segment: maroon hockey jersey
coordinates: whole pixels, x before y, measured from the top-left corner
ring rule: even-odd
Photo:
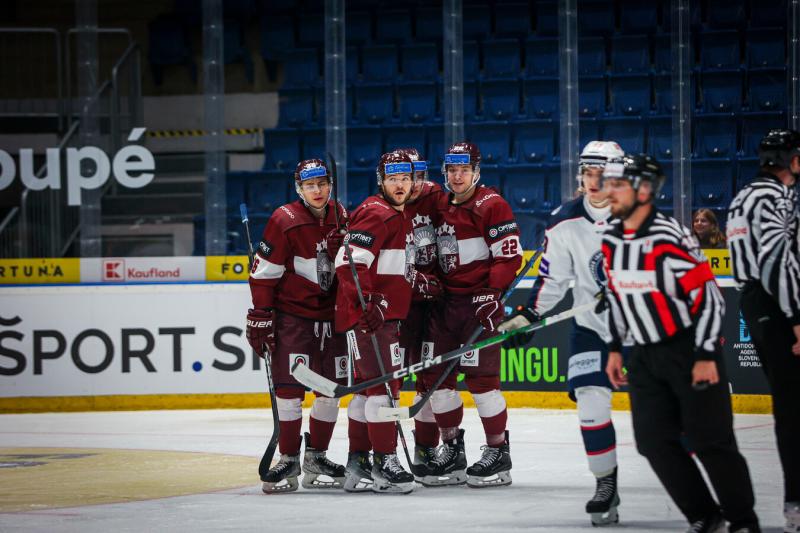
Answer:
[[[326,239],[327,234],[336,227],[332,200],[328,202],[328,212],[323,220],[315,217],[302,202],[298,200],[280,207],[272,215],[265,228],[252,265],[249,281],[254,308],[271,308],[311,320],[333,320],[336,289],[333,264],[328,255]],[[346,211],[339,205],[342,224],[346,219]]]
[[[437,205],[439,197],[445,195],[440,185],[427,181],[422,183],[422,190],[415,202],[406,204],[405,211],[412,219],[414,242],[416,248],[415,261],[415,266],[418,271],[427,274],[435,272],[437,259],[436,233],[435,228],[437,224]],[[424,297],[414,292],[412,296],[414,301],[425,301]]]
[[[437,203],[438,222],[436,227],[439,267],[443,283],[448,292],[458,294],[470,294],[481,288],[490,287],[504,291],[513,280],[522,262],[522,249],[519,238],[519,230],[509,205],[494,189],[479,185],[471,198],[463,204],[451,204],[450,195],[441,195]]]
[[[351,250],[362,292],[383,294],[388,302],[388,308],[384,313],[385,320],[401,320],[406,318],[411,300],[410,277],[413,271],[415,250],[411,216],[405,211],[399,212],[392,207],[378,194],[369,197],[353,211],[346,238]],[[351,329],[362,315],[361,307],[348,260],[345,255],[345,247],[341,246],[337,255],[335,265],[339,286],[336,299],[336,331],[343,332]]]

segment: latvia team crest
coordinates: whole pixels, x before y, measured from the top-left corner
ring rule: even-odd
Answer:
[[[416,248],[414,242],[414,237],[412,233],[408,233],[406,236],[405,257],[405,272],[404,276],[407,281],[412,282],[415,274]]]
[[[333,266],[327,252],[327,242],[324,240],[316,244],[316,266],[318,283],[322,291],[328,291],[332,284],[334,272],[333,271]]]
[[[455,234],[455,228],[445,222],[445,223],[437,228],[437,241],[439,257],[439,263],[442,270],[446,275],[458,266],[458,243]]]
[[[436,258],[436,235],[429,216],[417,214],[413,220],[414,242],[416,249],[416,264],[422,266],[427,266],[432,264]]]

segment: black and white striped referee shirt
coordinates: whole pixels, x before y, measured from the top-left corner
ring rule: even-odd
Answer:
[[[762,172],[735,196],[728,211],[726,230],[734,278],[740,287],[747,282],[760,282],[765,290],[777,301],[783,311],[793,324],[800,324],[800,252],[798,210],[798,197],[795,189],[787,187],[769,172]]]
[[[715,359],[721,352],[720,336],[725,307],[723,298],[707,260],[694,237],[676,220],[663,214],[653,207],[653,211],[637,231],[624,230],[621,220],[613,221],[604,234],[602,244],[607,280],[606,290],[610,306],[609,323],[613,339],[609,346],[610,351],[619,351],[623,340],[629,333],[636,344],[642,345],[656,343],[667,339],[682,331],[694,329],[695,359],[702,360]]]

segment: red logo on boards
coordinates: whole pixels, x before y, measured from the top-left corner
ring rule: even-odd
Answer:
[[[102,264],[102,277],[103,281],[124,281],[125,265],[124,260],[104,260]]]

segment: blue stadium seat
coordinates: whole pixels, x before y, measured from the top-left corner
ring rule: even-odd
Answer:
[[[672,89],[671,84],[672,80],[670,74],[658,74],[654,76],[653,81],[656,113],[663,114],[668,114],[674,112],[672,101]],[[691,110],[694,110],[695,105],[694,98],[692,98]],[[694,82],[691,93],[694,94]]]
[[[748,72],[748,84],[750,109],[754,111],[770,111],[781,110],[785,108],[787,104],[786,73],[786,68],[781,69],[750,69]]]
[[[559,63],[558,38],[529,38],[526,42],[525,46],[526,54],[526,61],[525,74],[528,78],[540,76],[557,76],[559,72]]]
[[[349,212],[354,209],[359,205],[371,194],[375,192],[377,188],[375,168],[347,168],[347,200],[345,206]]]
[[[394,96],[393,85],[389,84],[375,83],[361,84],[355,86],[356,101],[357,105],[356,117],[359,122],[363,124],[380,124],[391,120],[394,112]]]
[[[734,164],[731,159],[692,159],[692,166],[693,208],[725,208],[730,204],[732,197]]]
[[[433,81],[437,79],[439,75],[438,49],[436,45],[432,43],[419,43],[404,46],[401,50],[402,59],[401,63],[402,69],[403,79],[408,80]]]
[[[606,112],[606,85],[604,76],[594,76],[592,77],[583,77],[579,78],[579,93],[578,104],[580,116],[587,117],[597,116]]]
[[[556,130],[554,121],[550,118],[540,120],[529,120],[517,122],[513,125],[514,135],[514,142],[512,152],[514,160],[519,163],[539,163],[551,161],[555,156],[555,140]]]
[[[324,44],[324,18],[321,10],[317,12],[308,12],[303,14],[302,23],[297,25],[298,31],[298,45],[304,47],[317,47],[321,48]]]
[[[497,36],[505,36],[524,37],[531,33],[531,20],[528,2],[524,3],[496,3],[494,7],[495,23],[495,29],[494,34]]]
[[[660,74],[665,73],[670,73],[672,68],[672,54],[670,38],[670,34],[659,34],[654,37],[654,68],[655,72]]]
[[[647,35],[620,35],[612,38],[611,45],[611,71],[617,73],[647,73],[650,69],[650,51],[649,39]]]
[[[737,159],[736,180],[735,191],[738,192],[758,174],[759,170],[759,159],[756,157],[747,157]]]
[[[648,145],[647,152],[651,154],[660,161],[672,158],[672,116],[650,117],[648,127]],[[623,149],[627,149],[623,144]]]
[[[605,42],[602,37],[584,37],[579,39],[578,46],[578,73],[581,75],[589,75],[604,74],[606,71],[606,55]]]
[[[620,74],[609,76],[609,90],[612,112],[616,115],[623,115],[640,116],[649,112],[650,110],[651,88],[649,75],[631,75]]]
[[[516,79],[520,74],[520,51],[519,41],[515,39],[497,39],[487,41],[483,43],[484,68],[484,76],[488,78],[512,78]]]
[[[480,71],[479,48],[477,42],[473,41],[464,41],[462,47],[463,63],[463,77],[465,81],[478,79],[480,75]]]
[[[692,33],[698,32],[702,29],[701,24],[701,2],[689,2],[690,14],[690,28]],[[662,19],[661,30],[665,33],[670,33],[672,30],[672,15],[671,2],[659,2],[662,13]]]
[[[698,43],[700,51],[700,64],[702,68],[706,70],[715,69],[727,69],[738,68],[741,62],[740,57],[740,39],[738,30],[724,30],[720,31],[708,31],[700,33],[698,37]]]
[[[620,24],[620,31],[625,34],[631,34],[652,33],[657,26],[658,18],[658,2],[643,2],[640,0],[619,0]]]
[[[655,202],[659,210],[663,212],[670,212],[673,210],[674,194],[672,172],[673,164],[668,161],[660,161],[661,165],[665,175],[667,178],[661,189],[657,194]]]
[[[615,29],[615,10],[613,0],[583,0],[578,10],[578,31],[579,35],[598,35],[607,36],[612,34]]]
[[[782,67],[786,65],[786,33],[783,28],[769,28],[751,29],[747,31],[745,48],[747,55],[747,64],[748,68],[757,68]]]
[[[362,73],[364,81],[372,81],[393,82],[398,76],[398,57],[397,48],[394,44],[369,45],[362,48]]]
[[[726,112],[728,111],[737,112],[741,109],[742,97],[742,75],[740,71],[736,70],[730,70],[726,71],[705,71],[701,72],[702,84],[703,106],[706,112]]]
[[[627,152],[636,153],[640,153],[644,151],[645,141],[645,121],[640,117],[616,117],[612,118],[606,118],[601,126],[603,132],[602,137],[606,140],[616,141]]]
[[[293,193],[293,180],[286,171],[266,171],[258,173],[251,173],[247,180],[247,189],[248,205],[249,209],[255,212],[263,212],[270,213],[282,205],[287,204],[290,198],[289,193],[291,185]]]
[[[467,4],[462,7],[462,34],[464,40],[483,40],[488,37],[491,32],[491,22],[492,18],[490,6],[482,3],[478,4]]]
[[[431,125],[426,128],[427,146],[425,153],[429,164],[431,178],[438,181],[441,177],[441,171],[440,169],[447,147],[444,146],[444,128],[442,124]]]
[[[694,156],[698,158],[730,158],[734,156],[737,148],[737,116],[731,113],[696,115],[693,121],[695,132],[695,142],[693,150]]]
[[[587,118],[579,118],[579,150],[582,150],[591,140],[599,140],[603,138],[601,134],[601,123],[595,118]]]
[[[493,164],[503,164],[507,162],[510,156],[511,142],[511,129],[508,122],[502,121],[496,122],[482,122],[469,124],[466,133],[468,139],[479,146],[482,158],[482,163]]]
[[[558,118],[559,114],[559,82],[557,78],[547,77],[539,77],[524,80],[525,102],[525,106],[528,118]]]
[[[504,79],[492,79],[481,82],[481,89],[483,100],[483,116],[489,120],[507,120],[517,117],[520,113],[520,84],[516,79],[512,80]]]
[[[417,149],[423,159],[426,159],[426,130],[424,126],[420,125],[416,125],[402,124],[404,125],[383,126],[382,131],[383,135],[384,145],[383,152],[391,151],[398,148],[411,147]]]
[[[549,36],[558,36],[558,4],[554,1],[540,0],[534,3],[536,7],[535,18],[535,24],[536,34],[538,37]]]
[[[315,99],[317,111],[315,125],[320,125],[324,126],[326,117],[325,86],[320,86],[315,89]],[[355,96],[355,91],[353,85],[348,84],[346,88],[346,98],[345,107],[346,116],[345,118],[348,124],[353,123],[354,119]]]
[[[534,215],[521,212],[515,212],[514,216],[520,231],[520,240],[524,250],[534,250],[541,246],[547,218],[546,215]]]
[[[442,7],[424,6],[421,5],[417,7],[415,15],[415,42],[433,42],[440,46],[443,40],[442,29]]]
[[[710,28],[716,29],[739,28],[745,24],[747,19],[745,12],[744,0],[708,0],[706,16],[706,22]]]
[[[300,130],[292,128],[277,128],[273,129],[265,129],[263,133],[264,137],[264,145],[265,155],[264,170],[281,169],[287,170],[293,168],[300,159],[299,141],[300,139]]]
[[[416,82],[405,82],[398,85],[398,89],[400,116],[400,120],[405,123],[421,123],[431,121],[436,116],[436,83],[433,81],[426,82],[422,81]]]
[[[175,16],[161,15],[148,24],[148,57],[155,84],[160,86],[163,82],[164,66],[183,65],[188,68],[191,79],[196,82],[197,78],[197,69],[189,42],[189,38],[183,22]]]
[[[372,15],[367,11],[347,11],[345,18],[345,36],[347,44],[362,45],[368,43],[372,40]]]
[[[348,167],[374,168],[383,150],[381,135],[381,130],[379,126],[361,126],[348,128],[348,141],[347,145],[348,151]]]
[[[228,212],[238,212],[240,203],[249,203],[247,196],[247,178],[250,172],[227,172],[225,184],[226,188],[226,203]]]
[[[502,184],[505,167],[501,165],[493,164],[487,164],[481,163],[480,170],[480,184],[489,187],[493,187],[502,193]]]
[[[358,47],[354,46],[346,46],[346,81],[349,85],[357,81],[359,74],[359,66],[360,60]]]
[[[381,10],[376,17],[376,36],[380,42],[391,43],[403,43],[412,41],[412,24],[410,11],[406,9],[399,9],[397,10]]]
[[[263,58],[269,60],[283,60],[286,56],[286,52],[295,48],[295,39],[293,18],[288,15],[281,15],[268,13],[262,15],[260,21],[260,52]]]
[[[326,147],[326,136],[324,128],[313,128],[304,130],[301,140],[301,159],[308,159],[315,158],[324,160],[327,152]]]
[[[742,113],[742,130],[740,155],[746,157],[757,157],[757,148],[761,140],[770,129],[781,128],[785,128],[787,125],[786,117],[784,113],[778,111],[774,112],[766,112]]]
[[[316,48],[296,48],[286,52],[286,59],[284,65],[284,87],[289,88],[308,88],[319,83],[319,67],[318,54]]]
[[[546,204],[547,184],[549,167],[545,165],[515,165],[506,167],[504,182],[503,196],[509,203],[514,212],[532,214],[543,214],[547,212]]]
[[[279,92],[279,127],[299,127],[312,123],[314,116],[314,94],[312,88],[294,88],[292,89],[281,89]]]
[[[785,31],[787,20],[787,5],[786,1],[765,2],[762,0],[749,0],[750,7],[749,11],[750,15],[749,23],[751,27],[755,28],[766,27],[780,27]]]

